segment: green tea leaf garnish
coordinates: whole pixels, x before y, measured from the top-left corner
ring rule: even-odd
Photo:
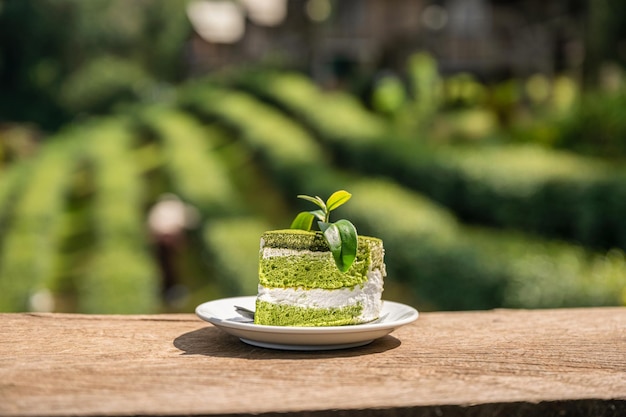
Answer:
[[[336,265],[340,271],[345,272],[346,270],[341,256],[342,248],[342,242],[340,233],[338,228],[336,224],[327,223],[325,229],[323,233],[335,261]]]
[[[337,265],[342,272],[346,272],[354,262],[357,253],[358,237],[356,228],[349,220],[341,219],[334,223],[337,228],[338,229],[341,241],[341,249],[340,256],[343,269],[339,267],[335,253],[333,254]]]
[[[311,212],[300,212],[293,221],[290,227],[292,229],[298,229],[307,231],[311,231],[312,224],[315,217]]]
[[[318,196],[313,197],[305,195],[299,195],[296,197],[312,202],[317,205],[325,212],[327,212],[327,208],[325,202]]]
[[[352,195],[348,192],[344,190],[340,190],[332,194],[328,199],[326,203],[327,209],[329,212],[344,204],[350,199]]]
[[[323,210],[317,210],[309,212],[310,213],[314,216],[320,221],[324,221],[325,217],[325,214]]]
[[[331,224],[329,220],[330,211],[334,210],[348,201],[352,195],[343,189],[332,194],[325,203],[319,196],[312,197],[305,195],[298,195],[298,198],[304,199],[313,203],[321,208],[317,210],[299,213],[292,223],[291,228],[311,231],[313,219],[318,218],[317,223],[327,243],[335,261],[337,268],[344,273],[349,270],[356,257],[358,242],[358,236],[355,226],[347,220],[343,219]]]

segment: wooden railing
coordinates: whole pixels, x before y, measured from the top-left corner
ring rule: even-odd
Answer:
[[[501,310],[481,312],[422,313],[417,321],[363,347],[335,351],[293,352],[252,347],[191,315],[111,316],[52,314],[0,314],[0,416],[119,416],[248,415],[252,414],[369,416],[374,415],[449,416],[626,416],[626,307],[552,310]]]

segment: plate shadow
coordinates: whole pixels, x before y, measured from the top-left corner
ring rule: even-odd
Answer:
[[[181,335],[173,341],[173,345],[182,352],[182,355],[198,355],[258,360],[267,359],[321,359],[335,357],[350,357],[381,353],[399,347],[402,342],[389,334],[364,346],[345,349],[310,351],[295,351],[271,349],[252,346],[240,341],[237,337],[233,336],[214,326],[208,326]]]

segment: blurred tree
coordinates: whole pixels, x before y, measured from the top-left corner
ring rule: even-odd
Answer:
[[[139,0],[131,2],[120,0],[0,0],[0,121],[31,121],[48,130],[56,129],[78,112],[97,113],[106,112],[119,100],[152,97],[159,92],[159,84],[179,81],[184,75],[184,46],[191,29],[185,14],[185,3],[162,0]]]
[[[590,86],[597,86],[602,65],[610,62],[618,63],[624,66],[626,62],[626,3],[622,0],[595,0],[587,2],[588,13],[586,15],[586,33],[585,46],[586,52],[584,64],[585,83]]]
[[[60,2],[55,6],[49,1],[44,0],[39,2],[14,0],[5,0],[0,3],[0,120],[25,121],[35,121],[44,126],[57,125],[64,116],[64,112],[55,101],[55,94],[60,84],[62,75],[67,69],[64,65],[64,46],[70,41],[71,25],[67,24],[68,20],[72,20],[67,2]]]

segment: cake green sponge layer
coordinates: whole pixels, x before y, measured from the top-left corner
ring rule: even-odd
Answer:
[[[307,231],[296,229],[286,229],[284,230],[274,230],[265,232],[262,237],[264,247],[283,249],[306,250],[320,252],[329,251],[329,247],[321,233]]]
[[[370,266],[374,269],[384,269],[383,258],[383,246],[381,240],[373,237],[359,236],[356,259],[350,269],[345,274],[338,270],[335,264],[334,259],[321,233],[308,232],[296,230],[268,231],[263,236],[259,264],[259,283],[263,286],[269,288],[293,288],[312,289],[317,288],[326,289],[353,288],[366,282]],[[287,255],[263,257],[263,248],[284,249],[301,252]]]
[[[256,300],[255,324],[282,326],[306,326],[310,327],[321,326],[337,326],[355,324],[360,323],[355,319],[362,313],[362,306],[360,303],[355,305],[339,308],[310,308],[271,303],[263,301]]]

